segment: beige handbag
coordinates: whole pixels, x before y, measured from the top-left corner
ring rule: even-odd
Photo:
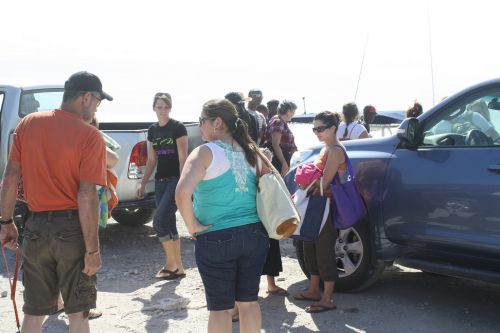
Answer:
[[[269,237],[278,240],[289,237],[293,234],[300,220],[300,216],[288,190],[280,174],[272,165],[266,157],[257,149],[258,160],[257,163],[257,191],[256,202],[258,215],[268,233]],[[262,168],[259,168],[259,159],[269,169],[268,173],[262,174]]]

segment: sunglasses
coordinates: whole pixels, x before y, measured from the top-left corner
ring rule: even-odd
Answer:
[[[333,126],[334,125],[330,125],[328,126],[322,126],[314,127],[313,126],[312,131],[316,133],[321,133],[325,131],[327,129]]]
[[[214,118],[210,117],[199,117],[199,126],[202,126],[205,122],[206,121]]]

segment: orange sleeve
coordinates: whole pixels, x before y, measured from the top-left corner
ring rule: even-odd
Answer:
[[[11,148],[11,150],[9,156],[9,160],[17,161],[21,162],[21,137],[23,130],[24,126],[23,128],[24,121],[22,120],[17,126],[13,133],[13,142]]]
[[[100,132],[95,129],[90,134],[83,146],[80,164],[80,180],[84,180],[92,183],[98,185],[106,186],[107,181],[106,174],[106,150],[104,141]]]

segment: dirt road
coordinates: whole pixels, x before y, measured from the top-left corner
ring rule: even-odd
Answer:
[[[263,332],[348,332],[353,333],[404,332],[421,333],[446,332],[463,333],[476,332],[487,333],[500,332],[500,286],[431,275],[401,267],[386,270],[379,282],[367,291],[355,294],[335,294],[338,310],[314,315],[306,314],[303,309],[309,303],[294,301],[292,297],[267,296],[265,278],[261,280],[260,304],[263,312]],[[162,264],[163,257],[160,245],[155,237],[150,223],[140,228],[127,228],[111,222],[102,236],[104,266],[98,276],[98,306],[104,313],[102,317],[91,321],[91,332],[205,332],[208,315],[206,308],[203,287],[194,259],[194,245],[181,222],[182,250],[183,260],[187,269],[187,277],[181,280],[167,281],[156,281],[153,277]],[[283,241],[282,246],[284,272],[278,283],[293,295],[308,285],[299,267],[291,241]],[[0,265],[0,311],[0,332],[15,332],[15,322],[9,297],[4,294],[8,287],[4,266]],[[43,331],[52,333],[67,332],[67,317],[63,314],[47,318]],[[18,306],[22,307],[22,284],[17,293]],[[13,255],[9,253],[10,263],[13,264]],[[233,331],[239,331],[236,323]]]

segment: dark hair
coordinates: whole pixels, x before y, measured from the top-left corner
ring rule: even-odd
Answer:
[[[84,93],[85,92],[73,90],[65,90],[63,94],[63,102],[67,102],[75,99]]]
[[[323,111],[319,113],[314,117],[314,120],[319,120],[323,122],[327,127],[335,126],[336,127],[335,132],[336,134],[340,121],[340,115],[336,112],[327,111]]]
[[[153,104],[153,108],[154,108],[158,100],[161,100],[165,102],[169,108],[172,108],[172,98],[170,94],[169,93],[165,93],[159,92],[155,94]]]
[[[258,111],[265,110],[263,111],[268,112],[268,108],[265,106],[267,105],[261,104],[257,106],[256,109]]]
[[[278,110],[278,114],[281,115],[283,115],[290,111],[295,111],[297,108],[296,104],[293,102],[288,100],[284,100],[283,102],[279,104]]]
[[[358,108],[356,104],[352,102],[346,104],[345,105],[344,103],[342,111],[345,123],[346,123],[345,131],[342,138],[346,138],[348,135],[348,126],[355,121],[359,114]]]
[[[415,100],[413,106],[409,107],[406,112],[406,117],[408,118],[412,117],[416,117],[420,116],[423,112],[423,110],[422,106],[419,102]]]
[[[248,133],[248,129],[244,121],[239,118],[234,104],[226,99],[216,99],[206,102],[203,106],[203,112],[210,118],[221,118],[227,128],[231,133],[235,141],[241,146],[244,151],[247,162],[252,166],[256,166],[257,161],[256,152],[257,147],[254,142],[250,137]]]
[[[274,99],[267,101],[267,105],[268,109],[270,109],[277,108],[279,104],[279,100]]]

